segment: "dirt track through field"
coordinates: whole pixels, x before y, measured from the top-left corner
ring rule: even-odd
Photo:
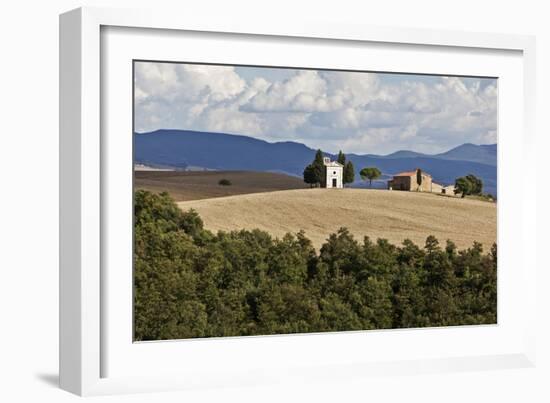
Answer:
[[[397,245],[407,238],[423,247],[427,236],[435,235],[443,246],[446,239],[452,240],[461,249],[471,246],[474,241],[482,242],[486,252],[496,240],[496,229],[497,211],[495,203],[441,196],[423,193],[377,190],[353,189],[302,189],[250,194],[210,199],[178,202],[183,211],[192,208],[198,211],[205,223],[205,227],[213,231],[260,228],[279,238],[288,232],[295,233],[302,229],[318,249],[330,234],[335,232],[341,227],[347,227],[361,242],[365,235],[372,239],[385,238]]]

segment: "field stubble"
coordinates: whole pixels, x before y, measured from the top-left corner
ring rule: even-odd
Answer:
[[[460,248],[470,247],[474,241],[481,242],[487,251],[497,239],[497,203],[439,196],[424,193],[358,189],[299,189],[247,194],[179,202],[178,206],[184,210],[192,208],[198,212],[204,221],[206,228],[213,231],[226,231],[258,228],[280,238],[287,232],[296,233],[302,229],[318,249],[330,234],[335,232],[341,227],[347,227],[360,242],[365,235],[373,239],[384,238],[397,245],[408,238],[420,246],[424,245],[427,236],[433,235],[443,244],[449,238]]]

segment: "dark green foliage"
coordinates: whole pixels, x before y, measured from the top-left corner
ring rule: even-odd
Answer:
[[[228,186],[232,185],[232,182],[230,180],[223,178],[218,181],[218,183],[219,185],[224,186]]]
[[[416,172],[416,177],[417,185],[420,187],[422,184],[422,173],[421,169],[417,169]]]
[[[380,177],[381,176],[381,172],[378,168],[374,167],[368,167],[361,169],[360,174],[360,175],[363,180],[369,180],[369,186],[373,187],[372,186],[372,180],[374,180]]]
[[[318,184],[318,179],[316,175],[315,169],[313,165],[314,164],[310,164],[304,169],[303,174],[303,179],[305,183],[310,184],[310,187],[314,187],[313,186]]]
[[[470,174],[466,176],[466,179],[470,181],[472,185],[471,194],[476,195],[478,195],[482,194],[483,187],[483,183],[481,179],[471,174]]]
[[[339,151],[337,158],[337,162],[341,164],[343,167],[343,183],[344,185],[349,184],[354,182],[355,178],[354,166],[352,162],[351,161],[347,161],[346,158],[345,154],[341,151]]]
[[[313,162],[304,168],[303,175],[304,182],[310,184],[311,187],[325,186],[326,176],[326,169],[324,163],[322,150],[318,149],[316,153]]]
[[[471,174],[464,177],[457,178],[455,182],[455,194],[460,193],[463,198],[468,195],[482,195],[483,188],[483,184],[482,180]]]
[[[325,187],[326,181],[326,169],[324,163],[324,157],[322,152],[319,148],[316,152],[313,163],[312,163],[314,174],[316,179],[316,183],[318,183],[321,187]]]
[[[134,291],[135,340],[146,340],[295,333],[496,323],[497,280],[497,254],[496,245],[485,255],[479,242],[461,252],[449,241],[443,246],[431,235],[422,248],[407,240],[399,247],[381,239],[374,242],[367,237],[359,243],[345,227],[329,237],[318,253],[304,233],[288,234],[279,240],[260,230],[212,233],[203,229],[202,221],[195,211],[181,212],[167,194],[156,195],[145,191],[135,193],[135,242]]]
[[[455,180],[455,184],[454,193],[456,194],[460,193],[462,198],[466,197],[465,196],[470,194],[472,187],[472,185],[470,181],[469,181],[464,177],[460,177]]]
[[[343,183],[345,184],[349,184],[354,182],[355,178],[355,172],[353,162],[349,161],[345,164],[343,172]]]
[[[344,166],[345,166],[346,162],[346,157],[344,153],[340,150],[337,157],[337,162]]]

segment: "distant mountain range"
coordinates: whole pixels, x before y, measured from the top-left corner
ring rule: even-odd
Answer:
[[[301,176],[305,166],[312,161],[315,151],[303,144],[289,141],[272,143],[246,136],[219,133],[178,130],[159,130],[148,133],[134,133],[134,162],[160,168],[188,169],[192,167],[219,170],[245,170],[278,172],[296,176]],[[383,180],[377,182],[377,187],[385,187],[385,180],[399,172],[420,168],[432,175],[434,181],[443,184],[452,184],[457,177],[473,174],[483,179],[485,192],[496,194],[497,186],[497,144],[477,145],[466,143],[443,153],[432,155],[403,150],[387,155],[365,154],[367,155],[347,154],[347,158],[352,161],[357,171],[355,186],[364,186],[359,177],[358,172],[361,168],[368,166],[376,166],[383,172]],[[325,154],[334,159],[334,154]]]
[[[465,143],[450,150],[444,153],[432,155],[405,150],[401,150],[385,156],[374,155],[370,155],[371,157],[378,158],[396,159],[399,158],[433,158],[447,160],[467,161],[496,166],[497,164],[497,144],[483,145],[477,145],[469,143]]]

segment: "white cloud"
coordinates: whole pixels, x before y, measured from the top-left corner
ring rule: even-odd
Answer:
[[[135,69],[136,79],[136,86],[142,93],[152,97],[162,97],[168,100],[199,100],[210,96],[214,101],[224,99],[239,94],[245,88],[245,81],[236,74],[233,67],[164,63],[150,63],[138,62]]]
[[[181,128],[193,124],[211,105],[232,99],[242,93],[246,88],[246,82],[236,74],[233,67],[196,65],[168,63],[155,63],[137,62],[135,68],[135,78],[136,130],[141,131],[153,130],[159,128]]]
[[[327,83],[327,87],[330,97],[337,97],[343,100],[347,106],[362,107],[371,100],[376,99],[380,91],[380,83],[377,74],[371,73],[345,72],[331,72],[325,71],[321,73]]]
[[[270,85],[259,90],[242,109],[251,112],[304,112],[325,111],[329,110],[330,106],[326,97],[326,81],[321,78],[316,71],[306,70],[302,70],[287,80],[280,82],[275,82]]]
[[[439,152],[464,142],[489,143],[496,141],[497,104],[497,81],[483,82],[472,79],[465,80],[455,77],[436,77],[420,79],[414,76],[393,80],[376,73],[365,73],[298,70],[282,79],[270,79],[268,74],[254,76],[252,67],[245,81],[232,67],[159,63],[137,63],[135,81],[136,131],[145,131],[163,128],[215,131],[252,135],[270,141],[290,140],[299,141],[315,148],[322,146],[329,151],[342,149],[346,152],[365,153],[381,153],[404,149],[412,149],[425,152]]]

